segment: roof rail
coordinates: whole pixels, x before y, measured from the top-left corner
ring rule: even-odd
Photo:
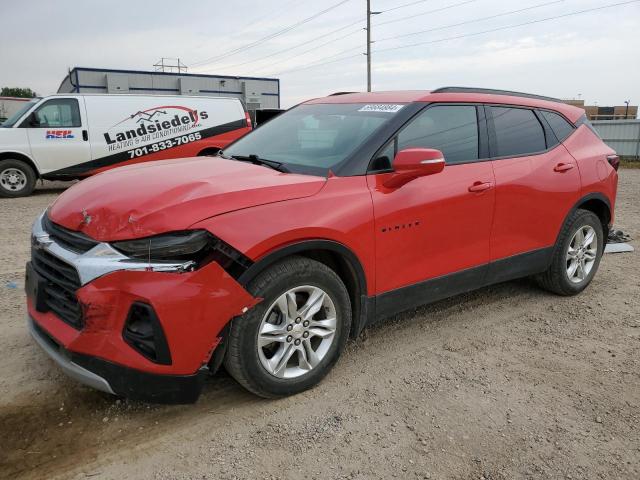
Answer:
[[[349,94],[360,93],[358,92],[336,92],[328,95],[329,96],[336,96]]]
[[[532,94],[512,91],[495,89],[468,87],[443,87],[432,91],[431,93],[474,93],[498,95],[512,96],[537,99],[555,102],[562,102],[562,100],[556,98]]]

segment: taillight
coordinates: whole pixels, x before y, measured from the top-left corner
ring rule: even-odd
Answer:
[[[245,112],[247,125],[250,129],[251,128],[253,127],[251,118],[249,113],[247,112]]]
[[[620,159],[618,155],[608,155],[607,158],[608,163],[617,171],[619,167],[620,161]]]

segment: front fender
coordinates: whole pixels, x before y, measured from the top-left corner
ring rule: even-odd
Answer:
[[[253,207],[210,218],[194,224],[189,228],[201,228],[207,230],[239,251],[256,263],[288,247],[312,241],[332,242],[341,245],[347,251],[351,252],[361,266],[366,283],[366,292],[370,297],[375,291],[375,257],[373,207],[370,193],[367,187],[365,177],[332,177],[327,180],[327,186],[314,196]]]

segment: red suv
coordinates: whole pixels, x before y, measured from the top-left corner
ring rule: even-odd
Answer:
[[[276,397],[296,393],[315,385],[335,364],[348,339],[377,320],[414,307],[494,283],[532,275],[544,288],[561,295],[576,295],[590,283],[596,273],[613,216],[617,184],[618,157],[593,131],[581,110],[550,98],[504,91],[450,87],[439,90],[341,94],[308,101],[280,115],[226,148],[218,157],[130,165],[89,178],[67,190],[34,224],[26,281],[30,330],[36,340],[69,375],[98,389],[136,399],[172,403],[196,401],[206,375],[223,365],[238,382],[259,396]]]

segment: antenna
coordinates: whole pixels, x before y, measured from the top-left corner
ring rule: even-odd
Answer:
[[[162,57],[158,62],[153,65],[156,72],[168,72],[187,73],[188,67],[181,62],[180,58],[172,58]]]

